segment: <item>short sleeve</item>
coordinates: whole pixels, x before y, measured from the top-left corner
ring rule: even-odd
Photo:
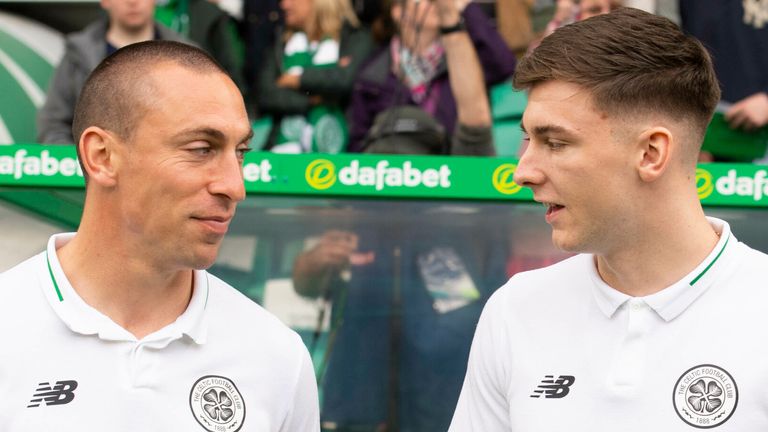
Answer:
[[[511,432],[507,399],[508,375],[505,366],[506,348],[510,342],[504,337],[503,300],[503,289],[496,292],[486,304],[478,324],[472,344],[466,376],[449,432]]]

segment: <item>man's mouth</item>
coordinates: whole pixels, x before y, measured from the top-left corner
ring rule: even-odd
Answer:
[[[229,224],[231,217],[229,216],[213,215],[208,216],[193,216],[192,219],[200,222],[210,230],[217,234],[223,235],[227,232]]]
[[[546,209],[546,213],[545,218],[548,223],[551,223],[561,210],[565,208],[565,206],[556,203],[546,202],[542,202]]]
[[[565,207],[564,206],[559,204],[546,202],[541,203],[544,205],[547,211],[547,214],[549,214],[556,211],[561,209]]]

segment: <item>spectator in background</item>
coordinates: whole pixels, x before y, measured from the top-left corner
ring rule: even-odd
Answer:
[[[554,15],[545,28],[543,34],[529,45],[529,52],[536,48],[541,42],[541,40],[548,36],[560,27],[595,16],[608,13],[615,8],[622,6],[622,0],[557,0],[556,9]]]
[[[711,0],[680,0],[680,10],[684,30],[701,40],[712,54],[715,70],[722,87],[722,100],[731,106],[725,110],[725,117],[731,127],[752,130],[765,126],[768,122],[768,2],[756,0],[730,1]]]
[[[623,0],[622,2],[623,6],[635,8],[667,18],[679,25],[681,23],[679,7],[679,0]]]
[[[221,7],[228,7],[229,1],[217,5],[218,1],[210,0],[160,0],[157,4],[155,16],[158,21],[190,40],[211,54],[214,58],[227,72],[242,92],[246,90],[245,81],[243,77],[243,63],[241,54],[237,51],[241,43],[237,36],[237,29],[234,19]]]
[[[515,57],[478,5],[466,2],[440,1],[394,0],[389,9],[393,25],[380,27],[397,29],[389,41],[362,69],[355,84],[349,113],[350,125],[350,152],[372,151],[369,146],[379,140],[383,134],[396,133],[399,126],[397,120],[406,116],[405,124],[424,123],[432,135],[451,134],[450,144],[437,143],[415,152],[423,153],[494,154],[490,133],[490,115],[486,95],[486,86],[498,83],[510,77],[515,68]],[[394,149],[390,145],[372,149],[377,152],[413,152],[414,148]],[[418,107],[421,113],[413,109],[403,110],[402,106]],[[426,125],[430,118],[435,120],[434,125]],[[398,140],[390,140],[391,145]]]
[[[558,28],[568,24],[586,19],[590,17],[607,13],[617,8],[622,6],[640,9],[644,11],[668,18],[677,24],[681,23],[678,4],[678,0],[557,0],[555,14],[541,37],[537,40],[536,45],[545,37],[552,33]]]
[[[279,0],[244,0],[243,7],[243,19],[240,30],[245,46],[244,72],[247,88],[246,101],[258,110],[255,115],[259,115],[257,104],[258,98],[258,92],[259,74],[267,51],[274,45],[278,30],[282,24],[282,19],[279,6]]]
[[[262,114],[273,115],[274,126],[268,145],[273,151],[294,153],[315,151],[337,153],[344,150],[347,140],[346,124],[342,110],[348,99],[356,71],[371,50],[372,42],[369,32],[362,28],[348,0],[282,0],[280,4],[284,14],[285,27],[271,51],[267,51],[259,77],[259,107]]]
[[[533,24],[531,14],[533,8],[536,4],[536,0],[508,0],[504,1],[496,1],[495,5],[496,21],[499,32],[507,43],[510,48],[515,52],[516,56],[523,56],[534,37]]]
[[[106,11],[108,16],[91,24],[81,31],[68,36],[64,55],[52,78],[45,103],[39,112],[37,122],[38,142],[50,144],[74,144],[71,128],[76,101],[88,75],[105,57],[126,45],[147,40],[169,40],[186,42],[184,38],[172,31],[157,24],[153,19],[155,8],[154,0],[101,0],[101,7]]]

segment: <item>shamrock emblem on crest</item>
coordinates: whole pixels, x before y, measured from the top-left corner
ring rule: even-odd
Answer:
[[[208,403],[203,405],[203,408],[206,413],[212,420],[225,422],[232,418],[234,411],[229,407],[233,407],[233,402],[226,392],[222,390],[218,392],[213,388],[204,393],[203,398]]]
[[[690,395],[687,400],[690,407],[699,414],[710,414],[714,412],[723,405],[723,388],[715,381],[710,381],[707,383],[702,379],[698,379],[689,389]]]

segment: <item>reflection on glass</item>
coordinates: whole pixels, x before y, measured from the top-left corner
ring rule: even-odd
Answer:
[[[543,209],[537,205],[518,203],[440,202],[305,199],[282,197],[250,197],[240,208],[212,273],[217,274],[271,311],[299,333],[312,353],[321,393],[321,416],[324,430],[353,431],[446,431],[460,391],[474,329],[486,299],[514,273],[552,264],[568,256],[552,247],[550,229],[543,220]],[[715,210],[707,213],[729,220],[737,237],[758,249],[768,250],[767,210]]]

